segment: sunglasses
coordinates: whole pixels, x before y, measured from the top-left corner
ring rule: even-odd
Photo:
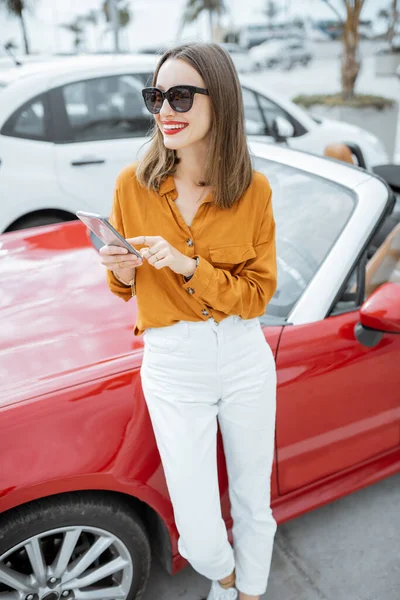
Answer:
[[[167,99],[169,104],[174,111],[182,113],[187,112],[192,108],[194,96],[197,93],[207,95],[209,94],[207,89],[189,85],[178,85],[170,88],[165,92],[155,87],[143,88],[142,93],[146,107],[151,114],[159,114],[165,99]]]

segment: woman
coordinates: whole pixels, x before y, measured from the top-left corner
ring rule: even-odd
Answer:
[[[130,243],[141,250],[142,261],[116,247],[103,247],[100,253],[103,265],[107,268],[110,290],[125,300],[137,295],[138,315],[134,335],[144,334],[144,355],[141,373],[143,389],[164,469],[179,534],[179,551],[199,573],[213,580],[208,600],[257,600],[266,590],[276,525],[270,509],[270,481],[274,444],[276,374],[273,356],[258,322],[276,288],[275,228],[269,183],[261,173],[253,172],[246,141],[241,87],[230,56],[215,44],[188,44],[166,51],[155,70],[153,87],[143,90],[144,103],[155,119],[152,141],[146,155],[135,165],[124,169],[117,179],[111,222]],[[221,512],[216,459],[217,418],[221,429],[227,466],[233,526],[234,551],[230,545]]]

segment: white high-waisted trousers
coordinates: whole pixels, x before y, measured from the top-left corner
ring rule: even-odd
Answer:
[[[270,507],[270,485],[274,446],[276,402],[276,375],[274,359],[258,319],[245,320],[232,315],[218,324],[212,319],[196,322],[182,321],[171,326],[146,330],[144,356],[141,372],[142,384],[165,474],[179,536],[178,551],[201,574],[213,580],[223,579],[236,568],[236,584],[239,591],[251,595],[265,594],[269,574],[276,526]],[[222,517],[218,481],[216,446],[217,418],[221,429],[228,474],[234,548],[229,543],[225,524]]]

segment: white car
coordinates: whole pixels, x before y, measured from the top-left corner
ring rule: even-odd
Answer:
[[[145,55],[104,55],[67,58],[5,70],[0,73],[0,232],[73,219],[78,209],[109,215],[115,179],[122,167],[136,159],[149,139],[148,134],[152,118],[144,106],[140,90],[151,82],[151,74],[160,57]],[[253,85],[251,79],[243,76],[242,82],[247,132],[250,138],[265,142],[286,144],[294,148],[322,155],[327,143],[345,141],[357,143],[361,147],[369,167],[387,162],[387,155],[378,139],[359,128],[342,123],[326,120],[318,122],[296,105]]]
[[[235,43],[230,43],[226,42],[220,44],[230,55],[234,63],[236,68],[239,73],[251,72],[255,70],[257,66],[252,56],[249,51],[244,49],[239,45]]]
[[[269,68],[280,66],[286,69],[290,69],[297,64],[307,66],[313,58],[314,54],[311,44],[306,40],[299,38],[294,38],[290,39],[270,39],[250,49],[249,53],[253,61],[258,68],[266,67]]]

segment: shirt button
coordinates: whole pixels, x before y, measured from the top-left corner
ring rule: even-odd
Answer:
[[[192,239],[187,239],[187,241],[186,242],[189,247],[193,247],[194,243]]]
[[[204,310],[203,308],[202,313],[204,316],[208,316],[209,314],[209,313],[205,308]]]
[[[187,287],[187,292],[190,294],[194,294],[195,290],[193,288],[189,287],[188,289]]]

